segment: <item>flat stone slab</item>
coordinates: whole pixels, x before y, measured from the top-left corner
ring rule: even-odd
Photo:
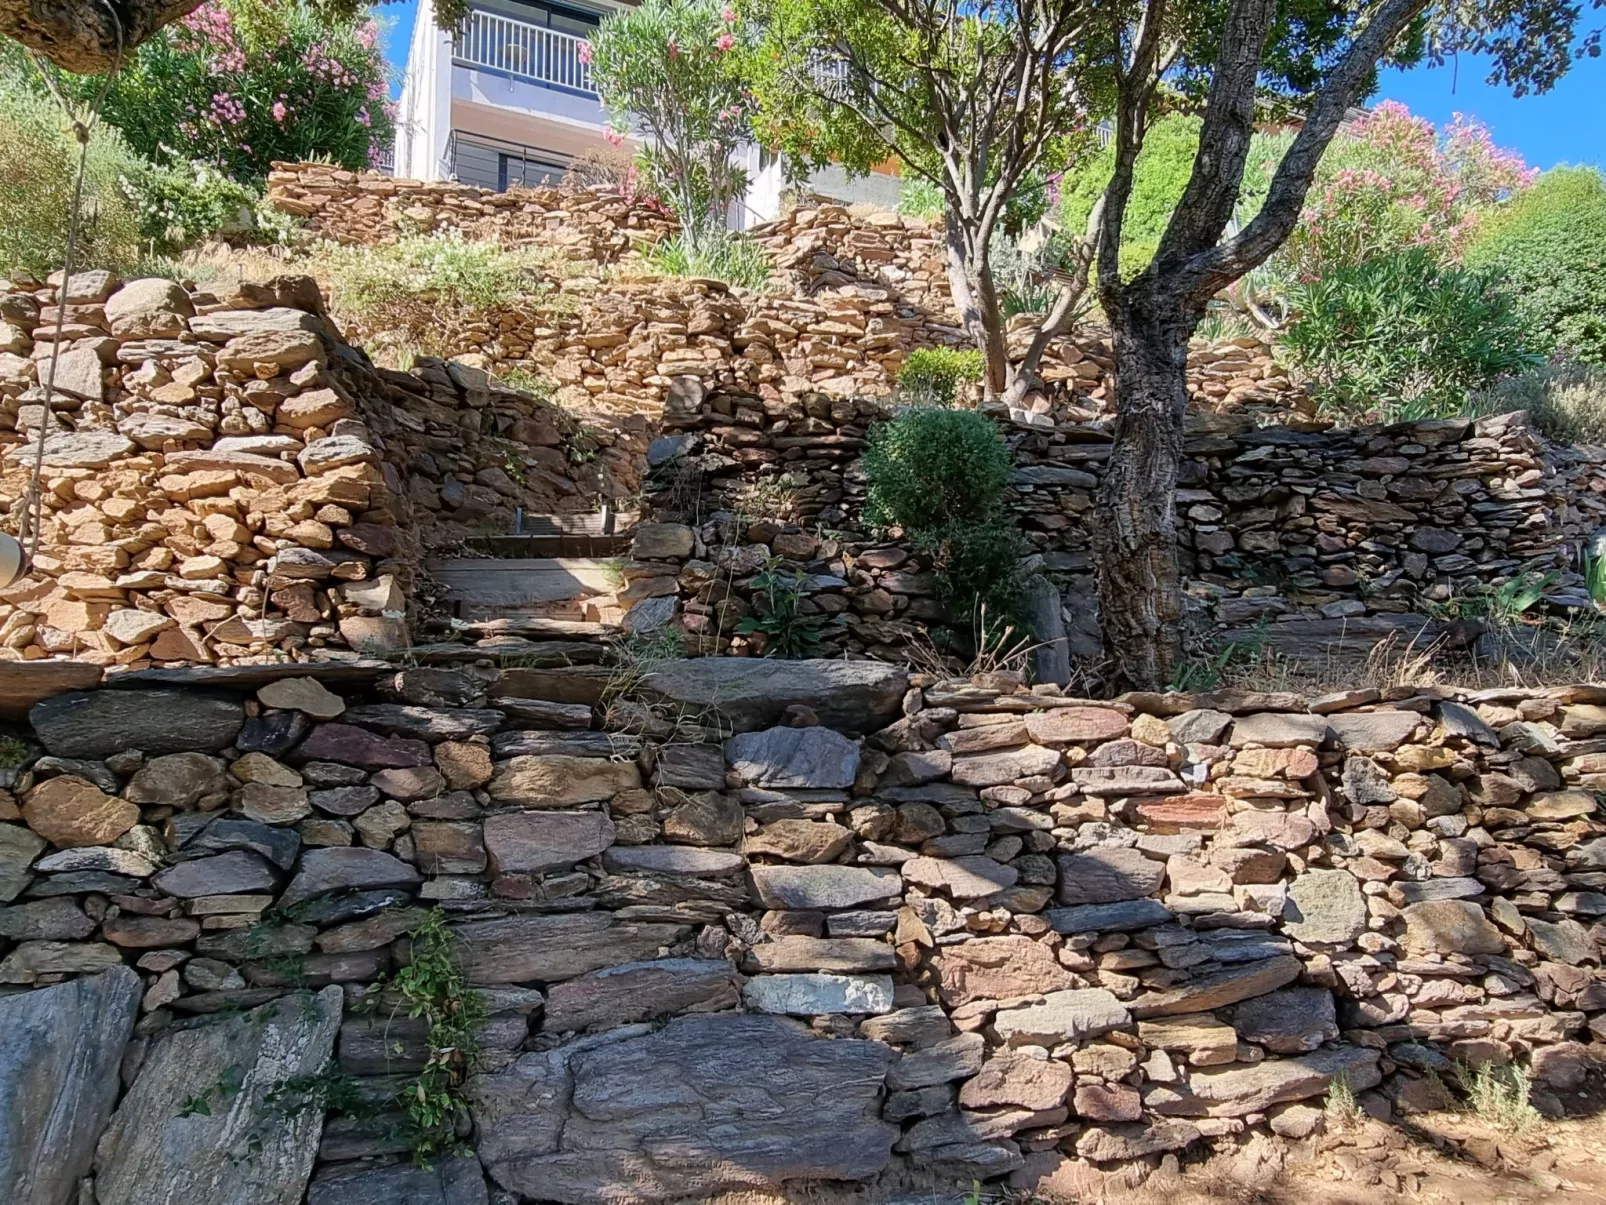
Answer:
[[[1069,905],[1105,903],[1144,898],[1158,890],[1165,876],[1165,863],[1151,859],[1135,848],[1094,848],[1078,854],[1063,854],[1058,857],[1060,902]]]
[[[527,1196],[579,1205],[605,1201],[660,1202],[794,1180],[868,1180],[886,1168],[897,1129],[879,1119],[880,1099],[891,1050],[877,1041],[814,1038],[796,1024],[765,1016],[729,1014],[676,1019],[659,1032],[523,1055],[503,1072],[475,1077],[468,1085],[479,1133],[478,1156],[498,1185]]]
[[[1098,1035],[1129,1024],[1131,1017],[1126,1007],[1110,992],[1101,988],[1049,992],[1042,1003],[998,1012],[994,1019],[994,1028],[1007,1046],[1040,1045],[1052,1047],[1061,1043]]]
[[[433,1160],[428,1170],[408,1163],[376,1167],[358,1165],[335,1166],[323,1168],[308,1188],[307,1205],[488,1205],[489,1195],[479,1161],[472,1157]]]
[[[742,989],[742,1001],[751,1010],[770,1014],[804,1016],[832,1014],[881,1014],[893,1010],[893,981],[888,975],[846,975],[823,973],[768,974],[749,979]]]
[[[643,692],[658,699],[714,712],[740,733],[774,725],[791,704],[804,704],[814,710],[822,726],[850,733],[872,732],[898,719],[909,679],[905,669],[882,662],[820,659],[781,661],[759,658],[705,657],[673,662],[646,678]]]
[[[615,965],[554,985],[548,993],[541,1027],[548,1032],[576,1031],[591,1028],[610,1028],[688,1011],[714,1011],[734,1007],[740,1000],[741,978],[725,960],[672,958]]]
[[[652,958],[687,935],[688,927],[677,924],[619,921],[607,912],[515,916],[454,926],[463,973],[475,984],[556,982],[608,967]]]
[[[1202,975],[1171,988],[1144,993],[1130,1002],[1131,1013],[1140,1019],[1208,1011],[1270,992],[1293,982],[1301,973],[1301,962],[1292,955],[1280,955],[1218,972]]]
[[[125,750],[138,750],[149,756],[184,752],[221,750],[231,745],[246,720],[240,703],[192,690],[153,689],[149,690],[106,690],[58,695],[35,704],[28,715],[36,735],[49,752],[57,757],[97,760]]]
[[[152,1205],[152,1186],[161,1186],[162,1200],[194,1205],[299,1205],[306,1191],[323,1126],[321,1110],[275,1111],[265,1102],[269,1092],[283,1081],[318,1074],[330,1060],[341,1018],[343,993],[337,985],[313,995],[295,992],[245,1014],[162,1034],[153,1043],[137,1077],[100,1140],[96,1153],[96,1189],[99,1205]]]
[[[723,877],[741,873],[747,869],[747,861],[742,855],[731,850],[702,848],[686,846],[639,846],[629,847],[614,845],[603,853],[603,865],[609,872],[625,874],[638,872],[681,875]]]
[[[613,844],[616,834],[612,820],[602,811],[526,811],[499,813],[486,817],[484,824],[484,843],[492,872],[498,874],[536,873],[568,866],[601,853]]]
[[[1173,913],[1157,900],[1141,899],[1128,902],[1109,904],[1094,904],[1046,910],[1043,914],[1055,931],[1064,934],[1091,932],[1128,932],[1171,922],[1174,918]]]
[[[137,1015],[143,988],[137,973],[120,965],[98,975],[0,999],[0,1200],[21,1205],[62,1205],[77,1200],[77,1182],[90,1171],[96,1140],[115,1106],[123,1051]]]
[[[779,727],[738,735],[725,742],[724,754],[731,767],[753,786],[775,788],[844,789],[852,785],[858,769],[860,754],[859,745],[826,727],[793,728]]]
[[[830,865],[826,866],[755,866],[750,869],[752,882],[761,903],[768,908],[789,909],[836,909],[851,908],[901,895],[903,878],[895,871]]]
[[[1317,1051],[1294,1058],[1277,1059],[1249,1065],[1237,1064],[1220,1070],[1198,1069],[1191,1071],[1183,1105],[1205,1105],[1202,1111],[1213,1117],[1236,1117],[1262,1111],[1275,1104],[1307,1099],[1325,1092],[1336,1078],[1344,1076],[1351,1090],[1357,1093],[1379,1084],[1378,1051],[1349,1045]]]
[[[1000,863],[986,856],[977,854],[948,859],[931,857],[918,857],[902,864],[901,873],[907,881],[929,888],[944,890],[955,899],[965,900],[986,897],[1014,885],[1020,874],[1014,867]]]

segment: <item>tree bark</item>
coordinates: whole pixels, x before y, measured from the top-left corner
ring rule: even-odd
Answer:
[[[983,249],[978,252],[975,240],[954,215],[951,205],[946,220],[946,263],[953,302],[964,328],[983,357],[983,394],[990,399],[998,397],[1006,387],[1008,375],[1007,349],[996,288]]]
[[[94,75],[109,72],[119,62],[119,47],[124,60],[157,30],[197,8],[203,0],[0,0],[0,33],[10,37],[62,69],[81,75]]]
[[[1098,496],[1098,522],[1092,531],[1099,578],[1100,621],[1104,648],[1115,658],[1120,678],[1136,689],[1161,689],[1181,664],[1184,611],[1177,554],[1175,496],[1188,394],[1186,372],[1188,340],[1199,318],[1173,306],[1145,306],[1140,302],[1122,307],[1110,316],[1116,365],[1115,390],[1116,418],[1115,439]]]

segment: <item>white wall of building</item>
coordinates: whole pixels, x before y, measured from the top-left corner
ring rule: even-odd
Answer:
[[[445,159],[451,124],[451,96],[452,48],[450,36],[436,28],[433,0],[418,0],[407,64],[397,111],[394,175],[434,182],[447,178],[449,168]]]

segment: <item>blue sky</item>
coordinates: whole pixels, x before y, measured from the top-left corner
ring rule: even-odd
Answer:
[[[1496,144],[1518,150],[1530,165],[1548,169],[1561,162],[1606,165],[1606,57],[1582,60],[1550,94],[1513,99],[1507,90],[1486,85],[1487,62],[1463,55],[1458,64],[1386,73],[1376,99],[1395,99],[1441,126],[1459,112],[1478,117],[1490,126]],[[417,0],[401,0],[376,9],[385,28],[384,52],[399,74],[405,63]]]

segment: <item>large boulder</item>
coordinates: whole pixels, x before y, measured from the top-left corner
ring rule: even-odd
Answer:
[[[678,1019],[659,1032],[596,1045],[527,1054],[501,1073],[476,1077],[468,1084],[480,1135],[478,1153],[493,1179],[504,1188],[527,1196],[582,1205],[603,1201],[656,1202],[809,1179],[868,1180],[886,1167],[897,1129],[879,1119],[879,1103],[891,1049],[876,1041],[819,1039],[793,1023],[766,1016],[724,1014]]]
[[[137,1016],[143,986],[132,968],[118,966],[101,974],[0,999],[0,1200],[10,1205],[65,1205],[77,1199],[78,1180],[90,1171],[96,1140],[116,1102],[124,1047]]]
[[[773,726],[791,704],[805,704],[816,713],[822,726],[847,732],[862,733],[886,726],[900,716],[902,699],[908,687],[908,673],[900,667],[873,661],[804,660],[783,661],[754,658],[706,657],[673,662],[646,677],[642,690],[649,697],[715,713],[739,733]]]
[[[134,1082],[101,1139],[95,1156],[98,1205],[148,1205],[155,1200],[198,1205],[299,1205],[305,1193],[322,1131],[321,1109],[275,1110],[266,1097],[284,1081],[318,1074],[330,1060],[342,1013],[342,989],[332,985],[316,995],[290,994],[247,1013],[187,1029],[168,1031],[154,1042]]]
[[[44,747],[56,757],[95,760],[129,750],[139,750],[148,756],[195,751],[219,751],[231,745],[246,720],[240,703],[198,691],[173,689],[135,690],[84,691],[61,695],[36,703],[28,714],[35,732]]]

